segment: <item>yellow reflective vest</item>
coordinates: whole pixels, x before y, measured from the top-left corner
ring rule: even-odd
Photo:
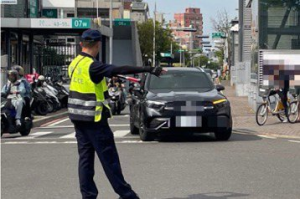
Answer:
[[[69,76],[71,79],[69,95],[68,104],[68,110],[70,119],[76,121],[80,121],[99,122],[101,119],[104,106],[110,110],[104,94],[108,90],[106,81],[105,77],[100,83],[96,84],[91,80],[89,71],[90,67],[94,60],[90,57],[79,55],[73,60],[69,66],[68,71]]]

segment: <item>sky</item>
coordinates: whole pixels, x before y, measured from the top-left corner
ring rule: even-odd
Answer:
[[[210,34],[210,36],[213,31],[214,32],[212,27],[210,18],[215,18],[217,15],[218,11],[222,11],[225,9],[228,13],[229,15],[232,19],[238,16],[238,11],[236,10],[238,7],[238,0],[143,0],[149,4],[151,17],[153,16],[155,2],[156,2],[157,8],[157,12],[161,12],[166,13],[165,17],[167,21],[174,19],[174,13],[181,13],[185,12],[185,8],[190,7],[198,7],[200,8],[203,15],[204,35],[206,35]]]

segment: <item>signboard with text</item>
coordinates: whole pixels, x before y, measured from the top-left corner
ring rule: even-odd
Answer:
[[[70,18],[66,19],[32,19],[31,22],[31,27],[34,28],[42,28],[61,29],[59,28],[66,29],[87,29],[91,28],[91,20],[89,19],[79,19],[81,18],[76,19],[72,18],[73,19]]]
[[[38,17],[38,0],[29,0],[29,14],[30,18],[34,18]]]
[[[14,5],[17,4],[17,0],[0,0],[0,4]]]
[[[225,34],[221,32],[214,32],[216,33],[212,33],[212,39],[218,39],[226,37],[225,36]]]
[[[43,9],[42,12],[43,17],[52,18],[57,18],[58,16],[58,14],[57,9]]]
[[[129,19],[115,19],[114,21],[114,25],[117,26],[130,26],[131,24],[131,20]]]

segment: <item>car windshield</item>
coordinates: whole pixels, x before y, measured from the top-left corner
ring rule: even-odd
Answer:
[[[159,77],[157,77],[153,75],[150,76],[149,86],[149,90],[160,90],[160,92],[181,91],[190,91],[203,92],[207,92],[213,89],[214,87],[212,82],[207,76],[204,72],[188,71],[172,71],[170,70],[165,74]]]

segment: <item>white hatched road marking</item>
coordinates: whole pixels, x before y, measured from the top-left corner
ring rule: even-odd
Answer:
[[[51,125],[44,127],[38,127],[35,129],[54,129],[69,128],[74,128],[74,125],[57,126],[49,126]],[[128,127],[131,125],[127,124],[112,124],[108,126],[112,127]]]
[[[62,139],[71,139],[75,138],[75,132],[68,134],[64,136],[59,137]]]
[[[260,137],[270,139],[278,139],[276,137],[264,135],[257,135]]]
[[[64,118],[66,119],[63,119],[57,122],[51,123],[53,124],[48,125],[49,127],[56,126],[58,124],[60,124],[69,120],[69,118]]]
[[[118,130],[113,132],[114,136],[114,137],[121,138],[119,137],[124,137],[131,132],[128,131],[130,130]]]
[[[21,144],[27,145],[44,144],[77,144],[77,141],[67,141],[63,142],[51,141],[44,141],[28,142],[14,142],[10,141],[8,142],[4,142],[1,144],[10,145],[23,145]],[[114,143],[121,144],[154,144],[159,143],[158,141],[146,142],[144,142],[139,140],[135,140],[137,141],[117,141]]]
[[[300,143],[300,140],[287,140],[290,142],[296,143]]]
[[[20,137],[14,138],[17,139],[32,139],[45,135],[53,133],[54,132],[35,132],[37,133],[32,133],[28,135],[30,136]]]

